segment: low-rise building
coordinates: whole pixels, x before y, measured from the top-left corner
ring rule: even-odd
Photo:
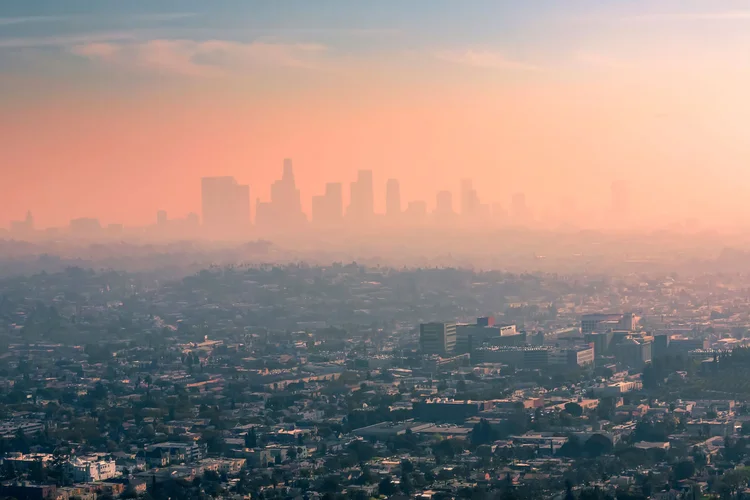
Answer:
[[[65,470],[74,482],[81,482],[85,483],[101,481],[115,477],[117,474],[115,461],[108,458],[104,458],[96,455],[72,458],[65,464]]]

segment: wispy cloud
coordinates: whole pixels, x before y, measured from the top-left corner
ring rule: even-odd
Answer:
[[[69,20],[70,16],[24,16],[22,17],[0,17],[0,26],[7,26],[23,24],[40,23],[57,22]]]
[[[0,48],[13,49],[53,47],[65,48],[83,44],[105,42],[111,42],[131,40],[136,40],[136,33],[126,31],[122,32],[99,32],[71,35],[36,37],[0,38]]]
[[[532,71],[538,71],[542,69],[537,66],[523,62],[507,58],[504,54],[494,51],[486,50],[477,50],[470,49],[466,50],[457,50],[441,51],[435,54],[438,59],[452,63],[480,68],[513,70]]]
[[[194,12],[163,12],[161,13],[154,13],[140,14],[132,16],[132,19],[137,20],[155,22],[166,22],[179,20],[193,18],[198,16],[198,14]]]
[[[94,61],[115,65],[126,68],[157,71],[188,76],[220,76],[244,71],[263,66],[302,68],[312,68],[317,66],[321,57],[326,51],[326,47],[318,44],[293,44],[258,42],[245,43],[222,40],[210,40],[204,41],[156,39],[144,42],[124,43],[96,42],[77,45],[71,48],[71,52]]]

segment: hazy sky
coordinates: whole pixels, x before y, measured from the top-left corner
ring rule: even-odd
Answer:
[[[386,178],[399,177],[405,201],[424,198],[432,208],[436,191],[449,188],[457,195],[460,177],[473,177],[482,200],[508,203],[513,192],[524,192],[537,213],[557,211],[563,199],[573,200],[582,218],[598,221],[609,207],[611,182],[627,179],[634,218],[647,223],[698,216],[705,224],[720,217],[739,222],[745,217],[750,177],[750,1],[700,0],[377,0],[124,0],[1,0],[0,19],[0,226],[32,209],[40,226],[65,225],[70,217],[97,216],[105,223],[150,224],[158,208],[178,217],[199,209],[200,176],[231,175],[251,186],[251,198],[268,198],[269,184],[281,175],[283,157],[293,158],[305,208],[311,196],[323,192],[325,181],[353,181],[359,167],[375,170],[377,208],[383,208]]]

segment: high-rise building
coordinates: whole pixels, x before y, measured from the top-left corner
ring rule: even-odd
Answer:
[[[425,323],[420,325],[420,350],[425,354],[432,354],[445,355],[453,352],[456,344],[456,323],[449,323],[433,322],[431,323]]]
[[[448,217],[454,215],[453,207],[452,192],[445,190],[438,192],[436,198],[436,202],[435,215],[442,217]]]
[[[526,201],[526,197],[524,193],[517,193],[513,195],[511,203],[511,214],[513,223],[519,225],[525,225],[531,223],[531,214]]]
[[[249,185],[239,185],[233,177],[225,177],[206,177],[202,179],[202,215],[204,229],[211,233],[226,236],[230,236],[245,228],[249,224],[250,213]]]
[[[294,227],[302,224],[307,220],[301,208],[301,197],[300,192],[296,185],[292,162],[290,159],[284,159],[282,178],[274,182],[271,187],[271,203],[262,203],[258,201],[256,216],[256,224],[263,227],[272,229]]]
[[[343,216],[343,199],[342,201],[343,191],[341,183],[327,183],[324,195],[316,196],[312,198],[312,221],[317,225],[321,225],[328,226],[340,224]]]
[[[330,212],[331,219],[336,222],[340,222],[343,217],[343,187],[341,183],[327,183],[325,195],[328,201],[328,205]]]
[[[473,186],[473,182],[469,179],[463,179],[461,182],[461,215],[464,216],[472,217],[476,216],[479,208],[479,201],[476,189]]]
[[[347,215],[350,219],[356,222],[363,222],[368,221],[374,216],[373,174],[371,170],[359,170],[357,180],[351,183],[350,203]]]
[[[427,206],[426,202],[422,201],[412,201],[408,203],[406,211],[404,212],[404,216],[407,221],[412,224],[418,225],[423,223],[427,217]]]
[[[388,179],[386,186],[386,215],[392,218],[398,217],[401,213],[401,198],[400,185],[398,179]]]
[[[157,213],[157,225],[161,227],[166,226],[166,225],[168,221],[168,217],[167,212],[163,210],[159,210]]]

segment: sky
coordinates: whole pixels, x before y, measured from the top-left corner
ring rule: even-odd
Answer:
[[[627,182],[631,223],[646,226],[695,218],[703,224],[743,224],[750,178],[750,1],[654,0],[380,0],[371,3],[346,0],[97,0],[2,0],[0,6],[0,228],[32,211],[39,226],[63,226],[74,217],[99,217],[102,223],[149,224],[161,208],[175,218],[200,211],[200,176],[231,175],[250,186],[252,199],[268,200],[271,182],[280,177],[284,158],[292,158],[305,209],[328,181],[352,182],[359,168],[375,171],[376,209],[383,209],[386,179],[400,178],[404,201],[423,199],[432,208],[436,191],[453,190],[455,207],[461,178],[473,178],[482,200],[508,205],[513,194],[522,191],[539,217],[563,212],[587,224],[606,224],[613,181]]]

